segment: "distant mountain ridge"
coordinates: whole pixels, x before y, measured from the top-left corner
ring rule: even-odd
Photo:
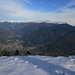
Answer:
[[[23,41],[22,43],[21,43],[24,49],[24,50],[28,50],[32,52],[32,54],[40,54],[47,53],[49,55],[59,55],[57,54],[62,55],[75,54],[75,47],[74,49],[75,45],[75,27],[72,26],[66,23],[62,24],[54,23],[40,22],[41,23],[31,22],[25,22],[27,23],[19,22],[21,23],[15,22],[0,22],[0,43],[4,43],[8,41],[6,40],[9,40],[9,37],[11,41],[15,42],[16,40]],[[8,42],[9,44],[11,43],[9,42]]]
[[[43,45],[45,41],[47,44],[48,42],[53,42],[56,41],[59,38],[67,34],[68,33],[72,31],[75,30],[75,28],[67,24],[58,24],[58,25],[53,24],[53,25],[49,25],[49,26],[47,25],[41,28],[39,28],[39,30],[36,30],[30,33],[30,34],[23,36],[23,38],[25,39],[25,41],[29,41],[33,43],[35,41],[35,43],[34,44],[37,43],[37,44],[41,44],[37,42],[41,42]],[[36,41],[37,39],[38,41]],[[37,38],[37,37],[39,37]],[[42,41],[42,42],[41,41]]]

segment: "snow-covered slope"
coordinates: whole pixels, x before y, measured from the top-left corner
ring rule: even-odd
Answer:
[[[56,57],[42,56],[17,56],[5,57],[1,56],[3,57],[0,57],[0,75],[75,75],[75,57],[74,56],[66,57]]]

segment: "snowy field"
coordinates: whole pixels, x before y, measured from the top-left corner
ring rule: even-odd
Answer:
[[[64,57],[56,57],[42,56],[17,56],[5,57],[1,56],[3,57],[0,57],[0,75],[75,75],[75,57],[74,56]]]

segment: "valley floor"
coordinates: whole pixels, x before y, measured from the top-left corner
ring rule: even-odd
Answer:
[[[58,57],[42,56],[12,56],[8,57],[4,56],[1,56],[0,59],[0,75],[75,75],[75,56],[63,57],[60,56]]]

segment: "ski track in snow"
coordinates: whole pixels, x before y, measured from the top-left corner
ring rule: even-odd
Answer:
[[[9,57],[3,56],[1,57],[0,58],[0,75],[75,75],[75,56],[64,57],[60,57],[59,55],[59,57],[55,57],[43,56],[13,56]]]

